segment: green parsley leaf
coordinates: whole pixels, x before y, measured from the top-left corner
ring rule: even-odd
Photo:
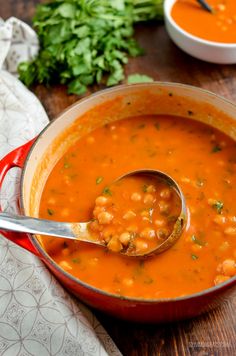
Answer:
[[[96,184],[100,184],[103,180],[104,178],[101,176],[100,176],[96,178]]]
[[[54,210],[48,208],[47,211],[48,215],[52,216],[54,214]]]
[[[146,83],[153,82],[154,80],[154,79],[146,75],[135,73],[137,74],[132,74],[128,76],[127,81],[128,84],[142,83]]]
[[[110,187],[105,187],[103,190],[103,194],[107,195],[112,196],[112,193],[110,189],[108,188]]]
[[[214,145],[211,152],[214,153],[220,152],[222,149],[217,143],[215,146]]]
[[[194,235],[192,235],[191,238],[192,241],[198,245],[203,246],[207,245],[206,244],[205,242],[199,239]]]
[[[224,203],[221,201],[215,201],[217,202],[213,204],[212,207],[217,210],[217,213],[220,214],[222,213],[222,210],[224,206]]]
[[[146,193],[147,191],[148,185],[144,184],[142,188],[142,191]]]
[[[198,258],[198,256],[194,254],[191,254],[192,261],[193,260],[197,260]]]
[[[18,70],[20,80],[28,86],[38,83],[49,85],[59,83],[67,85],[69,94],[83,95],[90,84],[102,83],[108,86],[115,85],[124,79],[124,66],[128,61],[129,56],[135,57],[144,53],[133,37],[135,22],[157,19],[163,19],[163,0],[115,0],[111,1],[105,0],[53,0],[38,5],[33,20],[33,24],[39,38],[40,48],[38,55],[32,61],[20,63]],[[153,81],[151,77],[144,75],[135,74],[130,76],[128,81],[132,83]]]

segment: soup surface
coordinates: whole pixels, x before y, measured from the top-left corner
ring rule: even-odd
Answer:
[[[173,6],[171,13],[171,15],[175,22],[183,29],[193,35],[210,41],[226,43],[236,43],[236,0],[208,0],[207,3],[213,8],[213,14],[205,10],[198,4],[196,0],[177,0]]]
[[[236,201],[236,143],[226,135],[204,124],[185,118],[158,115],[134,117],[114,122],[97,129],[79,140],[67,152],[58,162],[51,172],[45,185],[41,199],[39,215],[44,218],[62,221],[89,221],[92,217],[96,199],[113,180],[129,171],[142,168],[158,169],[165,172],[174,178],[182,189],[185,196],[189,214],[188,222],[185,230],[175,245],[164,253],[144,259],[124,256],[93,245],[50,237],[42,239],[46,251],[62,268],[87,283],[103,290],[120,295],[145,298],[166,298],[186,295],[205,289],[222,282],[236,274]]]

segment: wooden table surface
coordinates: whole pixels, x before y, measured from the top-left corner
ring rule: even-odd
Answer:
[[[231,297],[223,302],[221,306],[209,313],[196,318],[192,320],[164,325],[138,325],[116,320],[107,316],[97,313],[99,319],[124,355],[141,356],[164,355],[170,356],[175,355],[236,355],[236,318],[235,314],[236,300],[236,291]],[[168,37],[163,24],[154,23],[136,26],[136,38],[147,53],[143,56],[130,60],[126,68],[126,74],[141,73],[152,76],[155,80],[177,82],[184,83],[208,89],[229,99],[236,102],[236,65],[214,65],[197,60],[184,53],[174,45]],[[80,98],[73,95],[68,96],[65,87],[59,85],[49,89],[42,86],[37,86],[33,90],[44,106],[50,118],[54,117],[69,105]],[[0,17],[6,19],[12,15],[30,23],[35,10],[35,6],[40,0],[0,0]],[[94,88],[90,91],[98,90]]]

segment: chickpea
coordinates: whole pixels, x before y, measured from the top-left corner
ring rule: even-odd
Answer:
[[[182,177],[181,180],[181,182],[185,183],[189,183],[192,181],[187,177]]]
[[[162,189],[160,193],[160,197],[165,200],[169,200],[171,198],[172,194],[171,190],[168,188],[164,188],[166,189]]]
[[[128,220],[130,220],[134,218],[135,216],[136,218],[136,213],[131,210],[127,211],[123,216],[123,219]]]
[[[91,230],[96,232],[98,231],[102,231],[103,227],[100,225],[99,224],[97,220],[93,220],[95,221],[91,221],[91,224],[90,222],[89,226]]]
[[[97,217],[100,224],[110,224],[113,218],[113,215],[111,213],[104,211],[105,212],[100,212]]]
[[[160,200],[162,201],[159,201],[158,206],[159,204],[160,213],[163,214],[168,214],[170,210],[170,208],[169,204],[164,201]]]
[[[227,227],[224,231],[224,233],[228,235],[232,235],[235,236],[236,234],[236,227]]]
[[[65,185],[70,186],[72,184],[71,179],[70,177],[66,175],[67,176],[64,176],[63,180]]]
[[[102,235],[106,241],[107,238],[111,238],[114,234],[115,232],[113,227],[111,226],[107,226],[109,227],[105,227],[103,230]]]
[[[154,185],[150,185],[146,187],[146,192],[148,193],[152,193],[156,192],[155,186]]]
[[[141,216],[144,217],[150,217],[150,214],[148,210],[144,210],[141,212]]]
[[[70,249],[68,248],[64,248],[62,251],[62,255],[64,256],[68,256],[70,253]]]
[[[214,280],[214,284],[216,285],[224,282],[228,280],[230,278],[227,276],[221,275],[217,275],[215,279]]]
[[[94,211],[93,209],[93,214],[96,219],[100,213],[105,211],[105,208],[101,206],[95,206]]]
[[[56,199],[52,197],[49,198],[51,199],[48,199],[47,203],[50,205],[55,205],[56,203]]]
[[[166,221],[162,219],[156,219],[154,222],[155,225],[159,227],[163,227],[166,226]]]
[[[95,201],[95,204],[98,206],[103,206],[107,205],[107,204],[109,200],[107,197],[102,196],[98,196]]]
[[[227,220],[225,216],[221,215],[216,215],[213,220],[216,224],[221,225],[225,224]]]
[[[117,236],[113,236],[110,240],[107,245],[108,249],[114,252],[120,252],[123,248],[123,247],[120,241],[119,241]]]
[[[216,9],[220,11],[224,11],[225,9],[225,5],[223,4],[218,4],[217,6],[216,4]]]
[[[139,230],[138,229],[137,225],[131,225],[129,226],[128,226],[126,230],[129,232],[134,233],[135,233]]]
[[[155,237],[156,235],[155,230],[152,229],[148,227],[144,229],[140,232],[140,237],[146,238],[147,239],[151,239]]]
[[[139,239],[135,240],[134,244],[136,248],[136,251],[139,252],[145,251],[148,247],[148,245],[145,241],[141,240],[137,240]]]
[[[209,198],[208,200],[208,204],[211,206],[215,205],[216,203],[217,205],[217,200],[212,198]]]
[[[122,280],[122,284],[126,286],[127,287],[132,286],[134,284],[134,280],[131,278],[125,278]]]
[[[236,265],[235,260],[231,259],[225,259],[227,260],[223,261],[222,266],[222,271],[224,275],[232,277],[233,276],[236,274]]]
[[[119,236],[119,238],[120,242],[125,246],[127,246],[129,244],[131,237],[129,232],[125,232],[123,233]]]
[[[59,263],[59,264],[63,269],[68,270],[72,270],[72,266],[66,261],[64,261],[64,260]]]
[[[140,194],[136,192],[134,192],[133,194],[132,192],[131,199],[131,200],[136,202],[141,200],[142,197],[141,194]]]
[[[165,239],[169,236],[170,232],[169,233],[168,229],[163,228],[158,230],[157,230],[156,234],[159,240],[160,239]]]
[[[228,250],[230,246],[228,242],[226,241],[224,241],[219,247],[220,250],[223,251],[224,251]]]
[[[152,194],[148,193],[146,194],[145,194],[143,202],[145,203],[143,204],[152,204],[155,200],[154,196]]]

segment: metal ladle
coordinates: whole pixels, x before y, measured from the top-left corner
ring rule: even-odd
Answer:
[[[203,9],[211,13],[213,13],[213,10],[211,6],[204,0],[198,0],[196,1],[200,4]]]
[[[33,234],[40,235],[52,236],[86,242],[106,247],[106,243],[93,237],[88,228],[90,222],[78,222],[74,223],[68,222],[60,222],[35,218],[31,217],[9,214],[4,212],[0,214],[0,229]],[[167,186],[175,190],[175,191],[179,197],[181,204],[181,211],[175,223],[171,234],[161,243],[151,251],[149,250],[142,253],[137,253],[133,250],[129,252],[129,249],[118,252],[124,255],[132,257],[142,257],[160,253],[171,247],[177,240],[180,236],[185,225],[187,213],[185,200],[182,191],[176,182],[168,175],[158,170],[144,169],[146,170],[138,170],[132,171],[118,178],[116,181],[120,180],[129,176],[137,176],[144,175],[161,180],[166,183]]]

